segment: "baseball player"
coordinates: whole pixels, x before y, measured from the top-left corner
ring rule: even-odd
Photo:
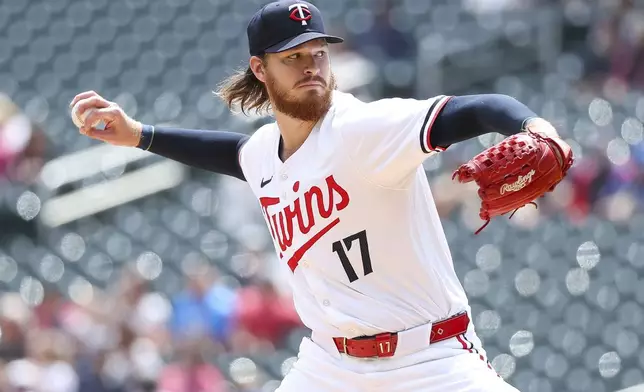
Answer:
[[[505,95],[435,96],[427,99],[389,98],[366,103],[336,88],[328,47],[344,39],[326,33],[320,10],[306,1],[287,0],[267,4],[252,17],[247,28],[250,55],[248,68],[228,78],[217,91],[230,108],[271,113],[276,121],[260,127],[252,136],[219,130],[191,130],[143,124],[126,115],[120,107],[92,91],[77,94],[70,105],[84,135],[116,145],[137,147],[191,166],[234,177],[247,182],[258,201],[279,258],[291,276],[294,301],[298,314],[313,334],[301,341],[298,359],[277,390],[283,392],[374,391],[399,392],[517,391],[494,372],[473,326],[469,302],[456,274],[422,161],[456,143],[495,131],[509,138],[458,170],[459,181],[476,180],[483,190],[488,167],[505,167],[506,186],[501,193],[516,194],[545,178],[544,170],[560,173],[553,186],[565,171],[558,166],[569,154],[553,126],[518,101]],[[510,165],[499,165],[502,156],[522,157],[530,154],[532,160],[521,161],[513,173]],[[565,148],[553,153],[553,140]],[[546,192],[538,190],[526,200],[530,201]],[[91,127],[102,120],[105,129]],[[556,156],[555,161],[543,161],[545,156]],[[481,210],[489,211],[487,200]],[[480,192],[483,201],[489,192]],[[537,173],[522,172],[526,167]]]

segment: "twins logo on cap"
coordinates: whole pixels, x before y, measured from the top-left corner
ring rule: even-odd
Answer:
[[[297,3],[289,6],[289,11],[291,11],[289,17],[291,19],[298,22],[301,22],[303,26],[308,24],[306,22],[312,18],[311,12],[306,4]]]
[[[285,51],[315,39],[324,39],[328,43],[341,43],[344,39],[326,33],[321,13],[315,5],[303,0],[281,0],[267,4],[255,13],[249,22],[247,30],[249,49],[249,55],[254,56]]]

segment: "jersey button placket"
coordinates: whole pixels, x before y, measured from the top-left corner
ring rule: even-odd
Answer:
[[[284,168],[280,173],[279,178],[283,184],[281,186],[282,191],[281,195],[281,199],[285,201],[288,197],[287,191],[288,185],[284,182],[288,179],[288,175],[284,172]]]
[[[319,275],[320,273],[310,259],[306,259],[310,267],[302,270],[306,271],[305,276],[314,297],[318,305],[325,313],[332,312],[331,303],[329,299],[330,291],[323,278]]]

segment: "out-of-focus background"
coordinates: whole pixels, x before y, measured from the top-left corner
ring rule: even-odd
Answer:
[[[246,22],[264,0],[0,0],[0,391],[75,392],[124,392],[147,391],[190,392],[272,392],[295,360],[299,341],[308,334],[291,307],[287,269],[278,264],[260,210],[244,182],[192,169],[138,150],[106,146],[79,135],[69,118],[68,105],[75,94],[91,89],[122,105],[127,113],[145,123],[251,132],[268,119],[231,115],[211,92],[222,79],[247,62]],[[639,0],[317,0],[330,31],[346,38],[345,44],[333,46],[332,61],[340,88],[367,100],[393,96],[424,98],[440,94],[501,93],[512,95],[555,124],[574,149],[577,160],[567,179],[534,208],[525,206],[512,219],[498,218],[477,237],[479,201],[472,187],[451,183],[450,174],[455,167],[501,138],[496,134],[465,142],[429,159],[425,165],[452,249],[456,269],[471,300],[476,328],[498,373],[523,392],[613,392],[644,383],[644,99],[644,10]]]

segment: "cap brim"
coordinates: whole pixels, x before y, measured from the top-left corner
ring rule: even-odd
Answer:
[[[339,37],[316,32],[306,32],[292,38],[290,38],[270,47],[265,50],[266,53],[275,53],[280,52],[291,49],[297,46],[305,43],[312,40],[323,38],[329,43],[340,43],[344,42],[344,39]]]

